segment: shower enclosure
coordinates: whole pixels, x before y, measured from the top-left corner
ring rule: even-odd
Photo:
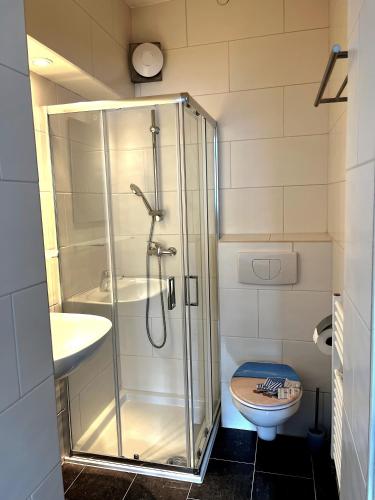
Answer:
[[[218,225],[217,146],[217,127],[215,122],[187,93],[169,96],[119,101],[77,103],[49,107],[48,112],[58,240],[58,257],[63,311],[96,314],[108,317],[113,323],[112,331],[98,352],[67,378],[71,461],[129,469],[140,468],[146,473],[177,477],[188,474],[198,480],[216,429],[220,405],[216,254]]]

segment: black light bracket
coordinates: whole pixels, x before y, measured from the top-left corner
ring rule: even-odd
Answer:
[[[316,97],[315,99],[314,106],[317,107],[321,104],[333,103],[342,102],[347,102],[347,97],[342,97],[342,94],[346,86],[348,81],[347,75],[337,92],[335,97],[329,98],[322,98],[336,63],[337,59],[348,59],[348,51],[342,51],[340,45],[335,44],[332,48],[328,62]]]

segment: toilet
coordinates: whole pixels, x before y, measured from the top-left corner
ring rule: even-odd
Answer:
[[[275,439],[277,434],[277,426],[284,423],[298,411],[303,391],[301,386],[297,393],[285,399],[279,399],[276,397],[270,397],[263,394],[254,392],[259,384],[264,383],[268,377],[273,377],[286,378],[291,381],[300,382],[300,378],[290,365],[266,362],[246,362],[238,368],[231,379],[230,390],[234,405],[247,420],[256,426],[259,437],[264,440],[271,441]]]

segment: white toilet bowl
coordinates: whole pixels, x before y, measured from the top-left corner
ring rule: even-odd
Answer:
[[[268,377],[284,377],[290,380],[299,381],[299,377],[289,365],[284,365],[273,363],[255,363],[245,363],[236,371],[232,378],[230,389],[234,405],[247,420],[256,426],[259,437],[269,441],[275,439],[277,432],[277,427],[285,422],[298,411],[303,391],[302,386],[298,394],[291,398],[283,400],[254,393],[257,384],[262,382]]]

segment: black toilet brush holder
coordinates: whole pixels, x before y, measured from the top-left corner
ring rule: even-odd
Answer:
[[[319,388],[316,388],[315,403],[315,412],[314,427],[309,428],[307,435],[307,440],[308,446],[312,454],[318,453],[322,448],[324,443],[325,433],[323,429],[319,425],[319,405],[320,397],[319,399],[320,392]]]

